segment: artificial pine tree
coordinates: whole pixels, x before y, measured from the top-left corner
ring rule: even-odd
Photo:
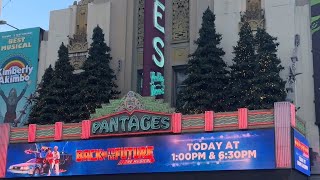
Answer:
[[[102,107],[100,106],[105,103],[109,103],[109,100],[117,97],[120,92],[116,91],[117,86],[114,81],[116,77],[113,70],[110,66],[110,62],[112,58],[110,54],[110,49],[105,42],[104,34],[102,29],[98,25],[93,31],[92,41],[89,51],[89,55],[83,66],[83,72],[80,84],[80,93],[74,96],[75,101],[79,100],[82,102],[78,103],[81,105],[78,112],[76,112],[80,119],[88,119],[92,113],[94,113],[96,108]]]
[[[286,96],[285,86],[286,82],[280,77],[280,72],[284,69],[281,65],[281,60],[277,56],[277,48],[279,44],[276,42],[277,38],[273,37],[267,33],[265,29],[258,29],[255,40],[255,42],[257,49],[256,55],[256,59],[259,63],[259,70],[256,74],[257,78],[259,79],[253,88],[254,92],[255,102],[249,106],[255,109],[268,109],[273,108],[275,102],[280,102],[285,100]]]
[[[239,39],[236,46],[234,48],[234,52],[235,57],[233,59],[233,64],[234,65],[230,66],[231,71],[230,75],[231,75],[228,91],[229,91],[227,110],[230,111],[234,111],[242,107],[250,107],[255,100],[255,96],[253,94],[254,86],[259,82],[255,82],[256,78],[257,78],[256,73],[258,70],[258,63],[255,59],[255,52],[254,37],[252,33],[250,25],[246,21],[242,26],[239,33]]]
[[[42,124],[40,123],[46,124],[50,124],[52,121],[50,119],[45,119],[43,114],[42,109],[46,103],[45,100],[47,96],[50,89],[48,88],[54,75],[54,71],[50,65],[45,71],[40,84],[39,84],[34,97],[32,100],[33,104],[29,117],[28,123],[31,124]]]
[[[66,123],[69,123],[74,122],[71,115],[73,111],[73,105],[71,101],[72,97],[76,92],[74,87],[77,85],[75,81],[73,73],[74,69],[70,62],[68,48],[62,43],[58,52],[58,56],[59,58],[57,62],[55,64],[55,68],[54,75],[51,86],[50,85],[51,90],[50,92],[53,96],[58,106],[57,113],[57,115],[59,119],[55,119],[55,121],[62,121]]]
[[[228,71],[226,70],[227,66],[222,57],[225,53],[222,48],[219,47],[221,39],[222,39],[221,35],[216,32],[215,21],[215,16],[209,8],[204,12],[202,19],[202,26],[199,32],[200,36],[195,43],[198,46],[195,52],[191,54],[188,62],[187,75],[188,75],[187,79],[183,83],[187,86],[177,95],[181,105],[177,107],[177,110],[185,114],[191,114],[202,113],[208,110],[213,110],[217,112],[225,110],[225,103],[226,90],[228,82]]]
[[[37,102],[37,106],[33,106],[33,113],[32,117],[28,123],[45,124],[52,124],[56,122],[61,121],[68,123],[73,122],[71,117],[72,109],[72,105],[70,101],[74,93],[73,88],[75,84],[73,74],[73,67],[70,65],[69,60],[68,48],[62,43],[59,49],[58,54],[58,59],[56,63],[52,76],[52,71],[49,67],[46,72],[47,73],[43,78],[43,83],[41,88],[39,91],[39,101]]]

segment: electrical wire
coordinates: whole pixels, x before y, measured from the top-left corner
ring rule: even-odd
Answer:
[[[8,5],[9,5],[10,2],[12,2],[12,0],[8,0],[3,6],[2,9],[3,9]]]

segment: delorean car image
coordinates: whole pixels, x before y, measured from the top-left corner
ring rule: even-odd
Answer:
[[[10,165],[7,171],[7,172],[23,176],[45,176],[48,172],[48,170],[49,166],[43,166],[47,163],[46,162],[44,158],[33,158],[25,162],[23,162],[18,164]],[[72,155],[62,152],[61,151],[60,158],[60,170],[61,172],[65,172],[70,164],[72,163]]]

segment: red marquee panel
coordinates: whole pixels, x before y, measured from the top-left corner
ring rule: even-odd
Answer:
[[[0,130],[1,134],[0,137],[0,178],[4,178],[5,177],[6,167],[7,149],[7,148],[9,144],[9,140],[10,128],[9,124],[0,124]]]

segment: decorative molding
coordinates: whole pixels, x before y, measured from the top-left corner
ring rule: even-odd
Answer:
[[[82,0],[78,2],[79,7],[80,6],[84,5],[88,5],[90,3],[94,1],[92,0]]]
[[[125,96],[125,97],[124,101],[122,101],[118,108],[115,110],[116,112],[127,111],[131,112],[135,110],[145,110],[145,106],[139,101],[139,95],[131,91]]]
[[[80,55],[73,56],[73,54],[70,54],[70,63],[74,68],[74,70],[80,70],[83,66],[83,65],[86,60],[86,54],[82,55],[78,56]]]
[[[182,115],[179,113],[172,113],[173,119],[173,133],[198,132],[214,131],[235,130],[239,130],[238,113],[236,112],[226,112],[222,113],[212,113],[192,115]],[[90,129],[92,120],[85,120],[80,123],[68,124],[63,124],[62,129],[62,140],[88,139],[90,135]],[[270,110],[248,111],[249,129],[270,128],[274,127],[274,110]],[[39,125],[36,127],[35,138],[35,142],[54,141],[54,133],[56,130],[55,125]],[[28,142],[28,133],[29,127],[25,127],[21,128],[11,128],[10,135],[10,143],[24,143]],[[109,114],[105,114],[105,112],[113,112],[110,114],[114,114],[116,109],[120,103],[125,101],[125,97],[123,99],[111,102],[109,105],[97,110],[106,115],[111,115]],[[149,107],[151,102],[151,107],[158,105],[160,107],[162,103],[150,97],[144,97],[139,100],[149,108],[145,109],[153,109]],[[296,122],[298,127],[305,121],[300,120]],[[305,132],[305,126],[301,126],[300,132]],[[255,118],[259,118],[259,121],[256,121]],[[104,116],[98,116],[99,119]],[[47,134],[43,132],[47,130]]]
[[[173,0],[172,3],[172,13],[173,11],[172,18],[172,41],[175,42],[188,41],[189,39],[189,24],[190,20],[189,19],[190,15],[189,0]]]
[[[75,33],[73,37],[69,37],[69,42],[68,47],[70,60],[70,64],[74,67],[75,70],[79,70],[82,68],[84,61],[85,63],[87,53],[88,51],[87,32],[88,10],[88,4],[94,1],[92,0],[82,0],[77,4],[76,23],[76,28]]]
[[[162,99],[155,99],[155,97],[143,97],[140,95],[132,91],[129,91],[126,96],[121,99],[113,100],[111,100],[109,104],[106,104],[102,105],[102,108],[96,110],[96,113],[91,115],[91,119],[93,119],[123,111],[127,111],[131,112],[135,110],[144,110],[153,112],[172,113],[174,112],[174,109],[170,107],[169,103],[164,103]]]
[[[89,50],[88,49],[87,37],[87,33],[83,32],[76,32],[76,34],[74,34],[72,38],[70,36],[69,39],[69,43],[68,47],[69,53],[77,53],[81,52]]]
[[[69,49],[70,64],[75,68],[73,69],[78,70],[82,68],[83,64],[86,59],[86,57],[88,50],[87,34],[82,32],[78,32],[80,33],[74,34],[73,38],[69,38],[68,51]]]
[[[242,26],[244,22],[248,22],[253,32],[256,32],[258,28],[265,28],[265,20],[264,11],[261,7],[261,0],[247,0],[246,5],[246,12],[241,13],[241,18],[240,27]]]
[[[139,47],[139,48],[143,47],[144,39],[144,12],[145,0],[139,0],[138,11],[138,26],[137,43],[137,47]]]

